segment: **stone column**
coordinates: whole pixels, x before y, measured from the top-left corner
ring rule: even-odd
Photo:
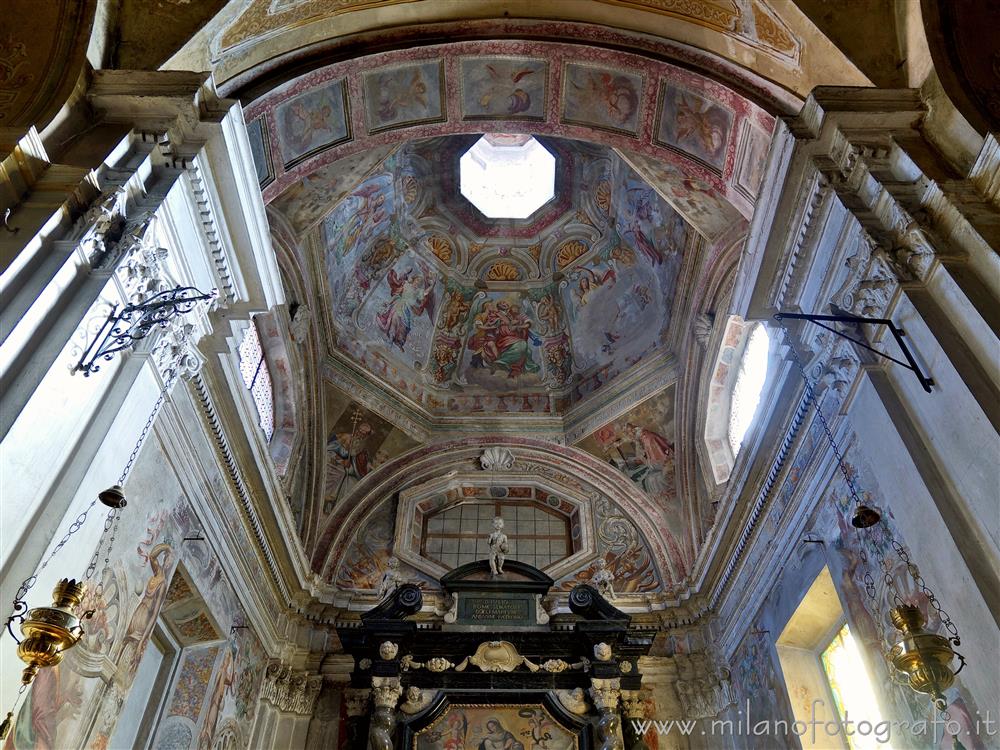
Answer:
[[[399,677],[372,677],[372,696],[374,704],[374,709],[369,736],[370,750],[393,750],[392,734],[395,721],[395,709],[402,693],[402,689]]]
[[[621,722],[618,712],[621,695],[620,678],[603,679],[593,678],[591,682],[592,686],[589,693],[598,713],[597,731],[599,746],[599,750],[624,750],[620,735]]]

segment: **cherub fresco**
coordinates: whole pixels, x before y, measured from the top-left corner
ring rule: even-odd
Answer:
[[[456,287],[451,289],[446,293],[440,326],[444,331],[452,331],[464,324],[471,308],[471,302],[463,291]]]
[[[324,88],[303,94],[279,106],[276,112],[278,131],[283,156],[287,163],[312,151],[343,139],[348,135],[343,99],[343,81],[338,81]]]
[[[728,136],[728,122],[717,107],[703,100],[685,95],[681,95],[678,102],[677,116],[677,135],[679,141],[693,141],[703,153],[716,159],[724,147]]]
[[[378,102],[378,114],[384,120],[392,120],[397,118],[401,110],[407,110],[415,108],[426,108],[428,104],[427,94],[428,88],[420,69],[413,69],[408,75],[401,77],[389,75],[380,77],[381,90]]]
[[[492,375],[498,370],[506,372],[508,378],[514,378],[524,373],[538,373],[541,369],[533,357],[531,344],[539,344],[540,340],[531,330],[531,320],[513,303],[505,299],[485,301],[473,323],[474,331],[467,344],[472,354],[471,365],[477,368],[488,368]]]
[[[681,150],[719,170],[724,166],[726,151],[734,114],[722,105],[698,94],[686,91],[673,86],[667,86],[662,93],[662,114],[656,138],[665,144]]]
[[[545,328],[544,333],[547,335],[556,334],[561,328],[561,307],[554,297],[552,293],[546,293],[541,297],[536,306],[536,314],[539,321],[543,323]]]
[[[434,280],[426,275],[414,275],[413,268],[400,275],[392,268],[388,274],[390,297],[383,305],[376,318],[377,325],[392,346],[397,347],[401,352],[405,351],[405,344],[414,323],[414,319],[425,313],[432,321],[434,316]]]

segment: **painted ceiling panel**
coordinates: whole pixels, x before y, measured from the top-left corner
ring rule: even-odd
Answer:
[[[322,224],[320,241],[329,289],[330,318],[336,350],[432,412],[504,411],[504,394],[518,393],[517,411],[568,407],[596,392],[662,346],[668,330],[676,280],[689,230],[678,214],[612,150],[571,141],[544,139],[558,159],[556,197],[525,220],[489,220],[457,191],[458,159],[475,139],[462,136],[406,144],[341,200]]]

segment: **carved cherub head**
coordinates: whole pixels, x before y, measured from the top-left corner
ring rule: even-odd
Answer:
[[[493,528],[498,531],[504,529],[504,520],[498,516],[493,518]]]
[[[595,658],[599,661],[610,661],[612,657],[612,649],[610,645],[602,642],[595,645],[594,648],[594,652]]]

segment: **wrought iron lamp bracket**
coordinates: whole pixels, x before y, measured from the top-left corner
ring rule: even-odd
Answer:
[[[934,383],[933,379],[927,377],[918,365],[904,339],[905,332],[888,319],[872,318],[849,315],[829,315],[794,313],[776,313],[774,317],[776,321],[791,320],[807,320],[883,358],[893,362],[913,372],[926,392],[931,394]],[[827,324],[837,323],[885,325],[891,333],[905,358],[905,361],[874,348],[866,342],[854,337]]]
[[[115,353],[129,348],[158,328],[164,328],[174,319],[193,310],[199,303],[213,299],[217,296],[217,289],[204,293],[193,287],[178,286],[173,289],[160,292],[138,303],[125,305],[120,311],[115,304],[94,340],[86,349],[74,369],[87,376],[100,370],[99,360],[110,360]]]

